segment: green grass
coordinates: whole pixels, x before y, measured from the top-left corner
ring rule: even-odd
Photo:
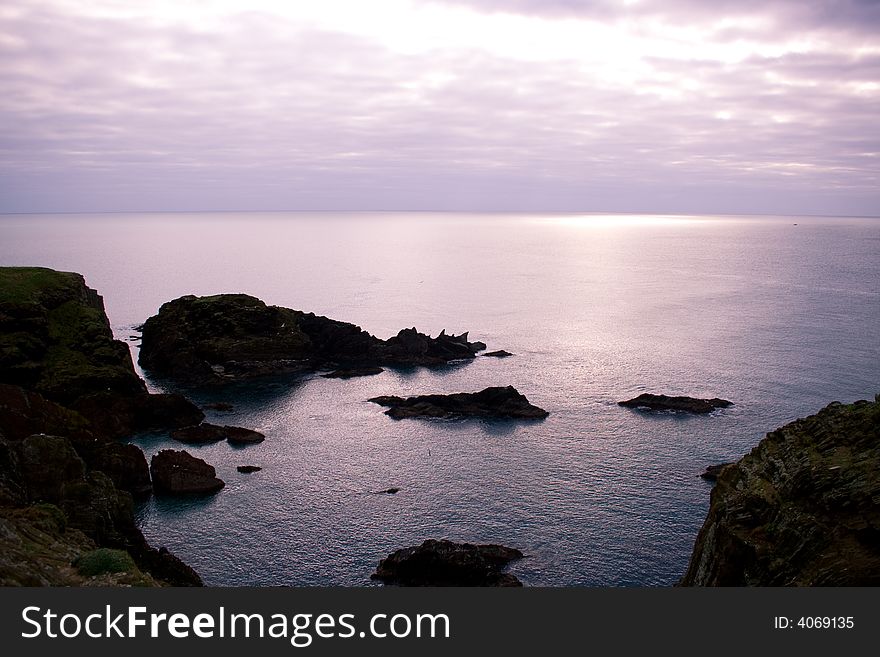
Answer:
[[[24,303],[33,302],[48,291],[59,290],[76,285],[76,279],[70,274],[40,267],[0,267],[0,301],[5,301],[13,303]]]
[[[129,553],[123,550],[100,548],[79,556],[73,564],[81,576],[90,577],[111,573],[128,573],[135,574],[139,572],[135,563]]]

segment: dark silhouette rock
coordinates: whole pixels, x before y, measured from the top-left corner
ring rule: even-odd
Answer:
[[[379,491],[375,491],[374,494],[394,494],[399,493],[401,489],[397,487],[392,487],[387,489]]]
[[[256,431],[238,427],[228,426],[221,426],[208,423],[203,423],[196,426],[185,427],[171,432],[171,439],[190,444],[205,444],[226,440],[232,444],[248,444],[262,442],[265,438],[264,434]]]
[[[84,416],[70,409],[48,400],[38,393],[28,391],[18,386],[0,384],[0,431],[10,440],[17,441],[33,434],[42,433],[65,436],[75,441],[81,441],[85,443],[93,443],[97,440],[90,423]]]
[[[202,460],[191,455],[187,452],[166,449],[153,456],[150,467],[155,493],[178,494],[208,494],[218,492],[225,484],[221,479],[217,478],[215,468]]]
[[[492,544],[477,545],[465,543],[456,543],[446,540],[426,540],[422,545],[398,550],[380,561],[375,572],[371,577],[387,584],[407,586],[522,586],[521,582],[513,575],[501,572],[510,562],[522,558],[523,554],[519,550]]]
[[[204,419],[204,413],[196,406],[180,394],[144,394],[122,396],[112,392],[102,392],[81,398],[72,404],[72,408],[88,419],[94,431],[102,435],[112,437],[124,437],[150,430],[176,428],[197,424]]]
[[[716,481],[718,477],[727,466],[732,465],[731,463],[724,463],[720,464],[712,465],[707,466],[704,472],[700,474],[700,477],[708,481]]]
[[[368,367],[344,369],[339,369],[322,375],[323,378],[336,378],[347,379],[351,378],[376,375],[384,372],[384,368],[376,366],[377,367]]]
[[[707,519],[700,531],[682,585],[699,586],[880,586],[880,466],[880,395],[872,402],[863,401],[847,405],[834,402],[816,414],[793,422],[769,433],[749,454],[721,471],[712,491]]]
[[[245,473],[245,474],[257,472],[262,470],[262,468],[258,466],[248,465],[241,465],[237,467],[237,471],[241,473]]]
[[[633,408],[647,409],[653,411],[676,411],[700,414],[708,413],[720,408],[725,408],[734,404],[730,401],[718,398],[708,399],[701,399],[684,396],[672,396],[644,393],[630,400],[618,402],[618,405]]]
[[[497,351],[488,352],[482,355],[486,357],[504,358],[509,357],[515,355],[505,350],[495,350]]]
[[[530,419],[542,419],[548,416],[548,412],[532,404],[512,386],[505,387],[491,387],[475,393],[463,393],[424,395],[405,398],[394,396],[379,396],[368,401],[390,408],[385,413],[395,419],[419,417],[426,418],[446,418],[469,417]]]
[[[374,372],[383,366],[435,366],[462,359],[472,359],[483,344],[468,342],[466,333],[456,336],[443,332],[435,338],[419,333],[415,328],[403,330],[389,340],[380,340],[355,325],[300,311],[268,305],[253,297],[240,294],[224,294],[208,297],[185,296],[164,304],[158,314],[148,319],[144,326],[139,362],[145,368],[158,375],[193,384],[220,383],[259,376],[309,372],[322,369],[334,369],[342,379],[349,374]]]
[[[137,445],[108,442],[95,449],[89,462],[90,467],[103,472],[112,480],[117,489],[127,491],[135,498],[142,498],[150,495],[152,491],[152,486],[149,473],[149,468],[143,451]]]
[[[257,431],[238,427],[224,426],[223,428],[226,433],[227,442],[232,445],[238,445],[240,446],[259,443],[263,441],[266,437],[262,433]]]

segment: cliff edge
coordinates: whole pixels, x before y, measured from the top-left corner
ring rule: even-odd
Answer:
[[[721,472],[711,495],[709,514],[696,540],[689,566],[680,584],[686,586],[856,586],[880,584],[880,394],[872,401],[860,401],[846,405],[834,401],[816,414],[793,422],[769,433],[750,453]]]

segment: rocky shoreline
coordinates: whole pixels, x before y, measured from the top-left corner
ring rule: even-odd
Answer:
[[[225,487],[213,466],[183,450],[161,450],[149,463],[140,448],[117,440],[145,431],[159,431],[184,444],[199,445],[223,441],[242,448],[267,438],[253,429],[204,422],[205,414],[181,394],[151,394],[136,373],[127,346],[113,338],[100,295],[77,274],[38,268],[0,268],[0,585],[98,585],[199,586],[199,575],[167,550],[150,546],[134,523],[134,500],[151,495],[215,495]],[[816,414],[773,431],[740,461],[709,466],[700,476],[715,483],[708,514],[681,585],[872,585],[880,583],[880,521],[876,501],[880,495],[880,399],[845,405],[834,403]],[[177,386],[212,386],[270,375],[306,374],[338,379],[380,375],[388,368],[438,367],[475,358],[487,345],[467,339],[469,334],[428,336],[411,327],[384,341],[354,325],[295,310],[273,306],[246,295],[227,294],[208,297],[185,296],[165,304],[144,325],[139,363]],[[388,584],[407,586],[521,586],[521,582],[505,568],[524,555],[518,550],[493,544],[475,545],[434,539],[391,553],[379,563],[373,578]],[[550,415],[511,386],[495,386],[471,393],[373,397],[390,418],[540,420]],[[706,415],[733,405],[731,401],[645,393],[617,404],[644,411]],[[262,465],[239,465],[236,471],[248,475],[261,471]],[[226,401],[204,406],[223,413],[234,408]],[[491,358],[509,358],[510,352],[499,350],[482,354]],[[392,496],[401,490],[396,487],[375,492]]]

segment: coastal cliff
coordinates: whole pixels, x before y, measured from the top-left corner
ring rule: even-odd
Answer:
[[[698,536],[686,574],[679,584],[686,586],[856,586],[880,584],[880,394],[874,400],[845,405],[833,402],[816,414],[793,422],[769,433],[746,457],[722,469],[712,492],[708,516]]]
[[[133,498],[152,491],[145,455],[136,446],[118,443],[115,438],[151,427],[174,428],[199,422],[205,415],[180,395],[151,395],[136,373],[126,344],[114,340],[101,296],[86,285],[82,275],[41,268],[0,268],[0,585],[201,585],[198,574],[165,550],[152,548],[135,525]]]

